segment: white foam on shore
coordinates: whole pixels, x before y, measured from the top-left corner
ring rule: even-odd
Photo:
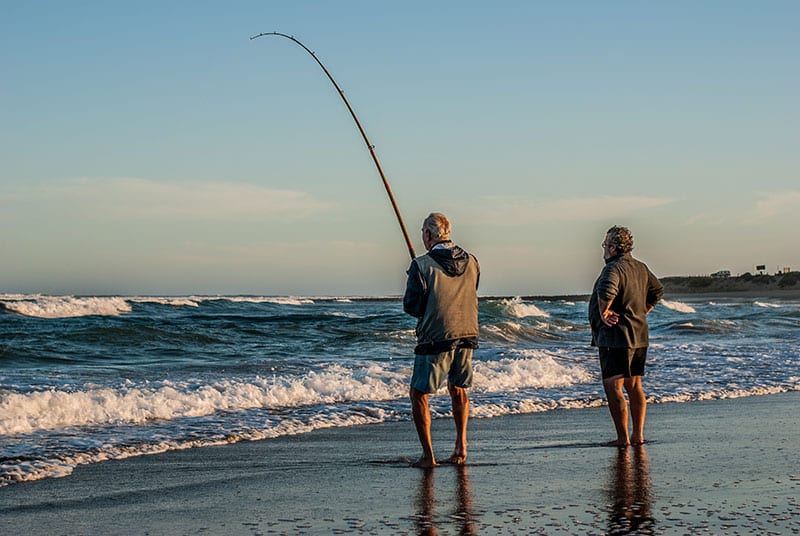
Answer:
[[[606,402],[601,398],[596,398],[587,400],[581,399],[565,398],[558,400],[548,400],[536,398],[532,398],[508,403],[501,403],[474,405],[471,406],[471,417],[476,418],[489,418],[498,417],[506,415],[514,415],[544,412],[559,409],[581,409],[601,406]]]
[[[258,428],[246,427],[230,433],[218,433],[208,437],[163,439],[136,445],[86,441],[78,450],[69,451],[51,458],[20,460],[13,463],[0,463],[0,487],[20,482],[68,476],[76,466],[105,461],[193,448],[223,445],[242,441],[259,440],[306,433],[318,429],[344,427],[385,422],[392,420],[410,420],[410,413],[373,407],[369,410],[345,411],[321,415],[308,415],[304,417],[274,417],[262,420]],[[490,418],[513,414],[537,413],[558,409],[579,409],[603,406],[605,402],[603,397],[546,399],[533,396],[519,400],[495,403],[488,401],[470,406],[472,418]],[[774,387],[737,390],[720,390],[701,393],[650,397],[649,402],[658,403],[734,398],[781,393],[791,389]],[[434,417],[448,417],[432,408]],[[407,387],[403,381],[403,395]],[[508,364],[506,359],[497,363]],[[794,389],[800,390],[800,385]]]
[[[206,437],[163,439],[163,433],[146,434],[134,443],[90,437],[55,457],[0,464],[0,486],[25,481],[70,475],[75,466],[167,451],[300,434],[323,428],[341,427],[410,419],[407,396],[411,362],[400,366],[396,363],[352,368],[339,364],[331,364],[322,371],[295,377],[256,378],[245,381],[228,380],[208,386],[165,381],[158,385],[124,385],[116,389],[90,386],[78,391],[52,390],[24,394],[6,392],[0,400],[0,435],[48,433],[56,428],[71,427],[130,425],[141,426],[151,422],[162,430],[168,420],[211,415],[216,412],[258,411],[246,420],[250,425],[234,425],[235,432],[221,431]],[[495,403],[493,393],[531,389],[563,387],[591,380],[591,375],[580,366],[560,363],[558,357],[539,351],[512,351],[507,358],[475,363],[475,379],[473,417],[490,417],[508,414],[546,411],[557,407],[574,408],[601,403],[596,400],[590,403],[577,399],[554,402],[527,394],[523,400]],[[436,402],[448,403],[445,396],[440,396]],[[284,408],[300,408],[291,410],[288,417]]]
[[[727,388],[729,389],[715,389],[708,391],[697,393],[679,393],[667,395],[655,396],[649,399],[650,402],[660,403],[677,402],[684,402],[714,400],[730,399],[783,393],[792,390],[786,387],[774,386],[760,386],[747,389]],[[800,386],[796,386],[794,390],[800,390]]]
[[[22,434],[71,426],[141,424],[151,421],[206,416],[218,411],[238,411],[255,408],[282,408],[313,404],[332,404],[348,401],[382,400],[399,398],[407,393],[407,371],[398,372],[375,365],[353,369],[333,365],[325,370],[294,378],[255,378],[249,381],[229,380],[207,385],[165,381],[156,386],[89,387],[81,390],[69,391],[54,389],[29,393],[6,393],[0,401],[0,434]]]
[[[696,309],[689,305],[679,301],[660,300],[660,304],[661,304],[669,309],[679,312],[684,313],[695,313]]]
[[[0,402],[0,434],[22,434],[71,426],[142,424],[152,421],[204,416],[220,411],[239,411],[257,408],[275,409],[320,404],[404,399],[407,395],[410,367],[410,363],[404,366],[374,364],[351,368],[341,364],[331,364],[322,370],[295,377],[254,378],[245,380],[227,380],[209,384],[166,381],[141,385],[124,384],[118,387],[102,387],[90,386],[74,390],[53,389],[26,393],[5,393]],[[502,392],[524,389],[541,389],[559,387],[592,381],[592,375],[581,366],[560,364],[553,356],[534,350],[514,351],[517,357],[474,363],[476,391],[481,393]]]
[[[474,377],[475,390],[479,392],[506,392],[521,389],[547,389],[568,386],[593,381],[593,375],[580,365],[563,365],[552,355],[539,350],[520,350],[510,352],[520,358],[505,358],[497,361],[481,362],[474,362]]]
[[[314,419],[308,422],[298,419],[283,419],[264,429],[250,429],[231,434],[200,439],[165,440],[134,446],[116,446],[107,444],[82,452],[76,452],[55,458],[35,460],[27,460],[14,464],[0,464],[0,488],[15,483],[40,480],[46,478],[59,478],[71,475],[76,467],[111,460],[117,460],[146,455],[152,455],[177,450],[224,445],[244,441],[253,441],[307,433],[318,429],[353,426],[383,422],[387,420],[384,415],[377,413],[375,415],[355,414],[346,415],[340,414],[324,420]]]

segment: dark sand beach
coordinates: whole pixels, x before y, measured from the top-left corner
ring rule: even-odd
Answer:
[[[418,447],[411,422],[321,430],[304,435],[137,457],[80,467],[69,477],[17,484],[0,489],[0,533],[5,534],[474,534],[792,534],[800,532],[800,467],[797,450],[800,441],[799,392],[734,399],[649,405],[647,446],[620,450],[599,446],[613,432],[606,407],[471,420],[470,463],[465,467],[441,466],[427,472],[409,467],[405,460],[418,456]],[[449,454],[453,433],[450,420],[434,421],[435,446],[441,458]]]

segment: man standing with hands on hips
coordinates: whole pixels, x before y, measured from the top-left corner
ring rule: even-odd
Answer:
[[[595,283],[590,300],[588,313],[592,331],[592,345],[598,347],[604,389],[618,438],[608,443],[609,446],[625,447],[631,444],[640,445],[644,443],[644,428],[646,409],[646,398],[643,390],[642,383],[649,340],[649,333],[646,315],[652,310],[663,295],[663,287],[646,265],[632,257],[633,238],[628,228],[615,226],[608,230],[602,245],[606,264]],[[628,396],[633,427],[629,440],[628,431],[628,404],[623,393],[623,387]]]
[[[468,455],[466,437],[469,412],[469,402],[466,389],[472,385],[472,352],[478,345],[478,304],[477,293],[480,271],[477,259],[450,240],[451,225],[448,219],[441,213],[431,213],[425,220],[422,227],[422,237],[427,253],[413,260],[407,272],[407,282],[403,305],[405,312],[417,318],[415,358],[410,390],[413,418],[423,452],[422,457],[413,465],[427,469],[437,465],[432,446],[430,410],[428,400],[429,394],[437,391],[447,377],[456,429],[455,448],[447,463],[464,464]]]

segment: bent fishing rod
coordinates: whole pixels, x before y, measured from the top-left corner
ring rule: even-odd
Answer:
[[[265,36],[277,36],[289,39],[304,49],[307,53],[311,55],[324,72],[336,89],[344,102],[354,121],[370,153],[379,174],[396,216],[405,240],[410,255],[412,260],[416,257],[413,246],[391,189],[379,161],[375,151],[375,147],[369,140],[366,133],[344,93],[329,71],[314,53],[301,42],[292,36],[278,32],[266,32],[250,37],[251,40]]]

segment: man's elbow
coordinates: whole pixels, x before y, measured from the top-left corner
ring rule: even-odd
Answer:
[[[422,317],[421,307],[418,301],[412,300],[404,300],[403,305],[403,309],[405,313],[416,318]]]

